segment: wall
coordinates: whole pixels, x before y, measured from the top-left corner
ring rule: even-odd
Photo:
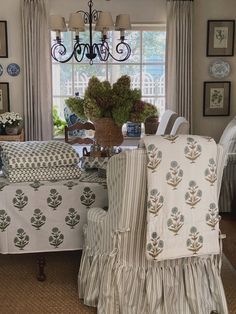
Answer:
[[[235,56],[231,57],[221,57],[221,59],[229,62],[231,66],[231,75],[225,79],[231,81],[231,112],[229,117],[222,116],[218,117],[203,117],[203,81],[213,81],[215,80],[208,75],[208,68],[210,63],[214,60],[219,59],[218,57],[206,57],[207,27],[207,20],[212,19],[236,19],[236,0],[194,0],[194,12],[193,35],[193,129],[195,134],[206,135],[214,137],[218,141],[223,130],[228,123],[236,113],[236,45],[235,48]]]
[[[131,17],[131,22],[165,22],[166,18],[166,10],[165,8],[166,4],[166,0],[113,0],[109,1],[101,0],[100,1],[94,0],[94,8],[99,10],[108,11],[112,13],[114,20],[116,15],[123,13],[129,13]],[[69,18],[69,14],[77,11],[81,9],[87,11],[88,7],[87,4],[89,0],[80,0],[82,1],[74,0],[49,0],[50,10],[50,14],[56,14],[64,16],[68,20]]]
[[[4,72],[2,76],[0,76],[0,82],[9,82],[10,100],[10,109],[19,113],[23,114],[23,68],[22,45],[22,35],[20,27],[21,23],[20,10],[20,0],[9,0],[5,1],[1,1],[0,20],[7,20],[8,40],[8,58],[0,58],[0,64],[4,67]],[[21,72],[19,76],[14,77],[7,75],[7,65],[11,63],[17,63],[21,68]]]

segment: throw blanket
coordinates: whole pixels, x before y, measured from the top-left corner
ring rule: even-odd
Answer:
[[[175,136],[155,136],[144,137],[148,157],[147,170],[148,175],[147,226],[147,238],[146,255],[149,260],[155,260],[159,261],[164,260],[185,257],[219,253],[219,220],[217,198],[217,171],[216,167],[217,151],[217,146],[213,139],[196,136],[185,135]]]

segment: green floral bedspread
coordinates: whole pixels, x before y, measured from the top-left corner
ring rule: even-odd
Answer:
[[[10,183],[5,177],[0,177],[0,253],[28,253],[50,251],[57,251],[82,249],[83,245],[83,227],[87,220],[87,212],[90,207],[106,207],[108,203],[106,185],[104,179],[96,179],[96,174],[91,174],[84,173],[79,179],[49,182],[51,181],[41,181],[18,183]]]

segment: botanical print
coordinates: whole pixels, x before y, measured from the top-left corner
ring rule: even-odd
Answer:
[[[156,232],[153,232],[151,236],[153,237],[149,240],[152,241],[148,243],[147,246],[147,250],[149,255],[155,260],[156,260],[159,254],[163,251],[164,245],[164,241],[162,240],[160,240],[160,238]]]
[[[149,146],[148,144],[147,150],[148,158],[148,162],[147,167],[153,171],[151,172],[155,172],[155,171],[157,167],[160,163],[162,158],[162,152],[158,150],[158,149],[154,144],[150,144]]]
[[[49,237],[49,241],[50,245],[55,246],[53,247],[58,248],[58,247],[62,242],[63,244],[64,239],[64,235],[61,232],[57,227],[54,227],[52,230],[51,236]]]
[[[181,182],[183,175],[183,170],[179,168],[181,167],[179,165],[176,161],[172,161],[170,165],[170,172],[168,172],[166,176],[167,184],[171,185],[173,188],[173,190],[177,189],[178,184]]]
[[[29,236],[25,233],[24,229],[21,228],[17,230],[17,233],[15,238],[14,239],[14,245],[20,249],[21,250],[23,250],[25,246],[29,243]]]
[[[73,208],[70,208],[68,211],[68,216],[65,217],[65,221],[67,225],[71,227],[71,229],[74,229],[74,226],[78,224],[80,220],[80,216],[77,211]]]
[[[185,202],[193,208],[194,208],[196,204],[200,201],[202,196],[202,192],[198,187],[195,181],[190,181],[189,184],[188,192],[185,195]]]
[[[184,150],[185,157],[192,161],[190,162],[193,163],[194,163],[197,158],[201,155],[202,150],[201,145],[200,146],[194,138],[188,137],[187,140],[187,145]]]
[[[62,196],[58,193],[56,189],[51,189],[50,192],[50,194],[48,198],[47,199],[48,206],[54,209],[55,211],[56,209],[62,202]]]
[[[68,190],[72,190],[73,187],[77,185],[78,185],[78,183],[71,181],[69,181],[67,182],[63,185],[68,187]]]
[[[80,198],[82,204],[86,206],[86,208],[90,208],[90,207],[95,201],[96,196],[93,192],[89,187],[85,187],[84,190],[83,194]]]
[[[29,184],[33,189],[34,187],[34,191],[38,191],[39,187],[45,185],[39,181],[34,181],[33,183]]]
[[[228,27],[214,27],[214,34],[213,47],[216,48],[227,48],[228,46]]]
[[[31,217],[31,225],[37,229],[35,230],[40,230],[40,228],[44,225],[46,221],[46,217],[40,209],[35,209],[34,212],[33,217]]]
[[[171,143],[175,143],[175,140],[180,136],[176,135],[165,135],[164,138],[165,139],[171,142]]]
[[[207,226],[208,224],[211,228],[212,226],[212,230],[215,230],[215,226],[217,225],[220,220],[221,217],[220,216],[218,213],[218,209],[215,203],[211,203],[209,207],[208,213],[206,215],[206,220]]]
[[[218,108],[223,108],[224,106],[224,88],[210,88],[210,101],[209,106],[211,109]]]
[[[216,164],[213,158],[209,159],[209,161],[208,167],[205,171],[205,179],[211,183],[211,186],[213,186],[215,181],[217,180],[217,169]]]
[[[13,206],[20,209],[19,210],[19,211],[23,211],[22,210],[28,203],[28,197],[25,195],[24,194],[22,190],[18,189],[17,191],[16,189],[16,193],[14,198],[13,199]]]
[[[4,232],[9,225],[11,221],[11,220],[10,216],[8,216],[6,211],[2,209],[1,211],[0,209],[0,226],[1,232]]]
[[[160,194],[157,189],[152,189],[150,192],[149,201],[148,199],[147,205],[148,211],[156,216],[158,215],[159,211],[162,207],[164,202],[164,197],[161,195]]]
[[[184,215],[182,215],[180,211],[179,211],[177,207],[173,207],[171,211],[171,218],[168,219],[167,223],[168,229],[174,233],[175,236],[176,234],[177,236],[178,232],[184,224]]]
[[[193,226],[192,228],[191,226],[189,237],[187,241],[187,246],[188,250],[192,251],[193,253],[193,255],[197,255],[197,252],[202,248],[203,244],[203,236],[201,236],[197,230],[197,228]]]

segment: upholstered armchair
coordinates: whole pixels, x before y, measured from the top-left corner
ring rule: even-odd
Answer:
[[[194,313],[209,314],[213,310],[226,314],[227,310],[223,289],[219,272],[218,256],[196,257],[196,266],[190,263],[190,258],[164,260],[159,262],[146,260],[147,214],[147,154],[145,149],[137,149],[121,153],[111,158],[108,164],[107,175],[109,206],[108,212],[98,208],[91,208],[88,213],[88,223],[85,229],[85,243],[78,278],[79,297],[84,299],[84,303],[90,306],[97,306],[98,314],[135,314],[139,313],[146,314],[190,314]],[[217,169],[222,165],[222,150],[219,148],[217,156]],[[170,148],[174,150],[174,145],[169,143]]]

